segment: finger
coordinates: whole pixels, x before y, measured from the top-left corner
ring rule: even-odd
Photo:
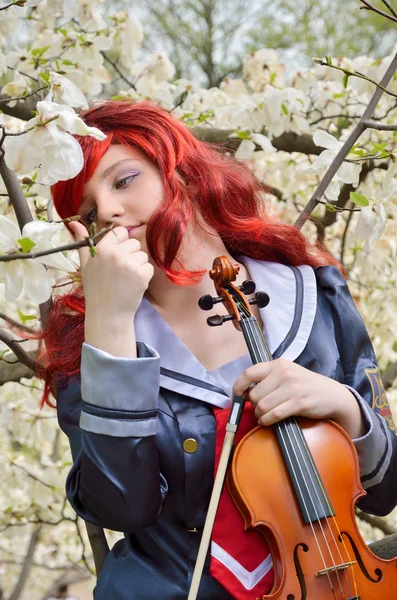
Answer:
[[[113,245],[122,243],[129,240],[128,231],[125,227],[117,226],[110,231],[102,238],[100,243],[102,246],[109,245]]]
[[[276,406],[270,410],[263,414],[258,418],[258,424],[262,426],[269,426],[281,421],[289,417],[294,416],[298,416],[297,412],[298,412],[296,405],[293,399],[290,399]]]
[[[262,380],[266,377],[270,375],[272,368],[272,362],[266,363],[259,363],[247,369],[237,378],[233,388],[234,395],[241,395],[249,388],[252,383],[257,383]]]
[[[275,372],[271,371],[267,376],[255,385],[254,383],[249,391],[248,397],[253,406],[255,407],[257,403],[263,399],[267,399],[268,397],[276,392],[276,390],[280,389],[280,381]]]
[[[259,401],[255,402],[255,403],[250,400],[251,403],[254,408],[254,414],[257,419],[266,414],[273,409],[289,400],[290,396],[287,395],[284,390],[278,388],[272,393],[265,397],[260,398]]]
[[[73,234],[75,241],[81,241],[90,236],[90,234],[82,223],[76,221],[72,221],[69,223],[69,227]],[[84,246],[79,248],[78,249],[79,255],[81,268],[84,267],[90,255],[88,246]]]

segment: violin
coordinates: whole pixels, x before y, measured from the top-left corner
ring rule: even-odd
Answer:
[[[358,459],[354,445],[345,431],[333,421],[291,417],[269,427],[255,427],[236,446],[227,478],[230,493],[243,518],[246,530],[253,528],[262,535],[272,556],[274,568],[274,584],[270,593],[261,600],[397,600],[397,559],[383,560],[372,553],[361,536],[355,517],[355,502],[366,493],[360,483]],[[223,302],[229,315],[208,317],[208,325],[218,326],[229,320],[243,333],[253,364],[273,360],[257,319],[252,314],[250,305],[267,306],[270,297],[264,292],[257,292],[249,301],[246,296],[255,293],[255,283],[247,280],[240,288],[233,284],[240,267],[231,264],[226,256],[215,258],[210,276],[214,281],[217,297],[203,296],[198,303],[203,310],[210,310],[217,302]]]

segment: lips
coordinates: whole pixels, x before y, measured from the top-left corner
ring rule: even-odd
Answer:
[[[133,235],[135,232],[135,231],[139,229],[141,225],[136,225],[134,226],[127,226],[126,229],[127,229],[129,238],[133,237]]]

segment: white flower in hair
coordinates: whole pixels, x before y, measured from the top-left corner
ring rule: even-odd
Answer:
[[[38,115],[25,124],[26,134],[6,138],[5,145],[5,159],[8,166],[19,174],[27,174],[39,167],[37,183],[52,185],[61,180],[67,180],[74,177],[82,170],[84,162],[83,152],[79,143],[71,134],[76,134],[82,136],[90,135],[99,140],[105,139],[106,135],[96,128],[87,126],[71,107],[47,101],[42,101],[37,104]]]

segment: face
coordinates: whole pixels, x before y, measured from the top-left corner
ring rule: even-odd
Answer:
[[[118,145],[112,145],[103,156],[90,180],[84,186],[83,198],[78,212],[82,217],[81,221],[89,231],[90,224],[95,223],[98,230],[113,223],[118,226],[130,227],[129,236],[137,238],[146,250],[146,227],[149,220],[162,200],[163,196],[163,186],[160,174],[156,166],[139,150]]]

